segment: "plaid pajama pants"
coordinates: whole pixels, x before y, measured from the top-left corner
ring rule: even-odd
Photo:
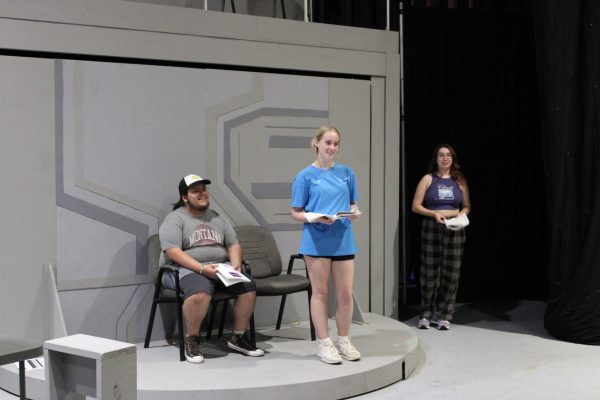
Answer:
[[[421,293],[421,317],[430,319],[436,312],[438,318],[450,321],[452,319],[460,275],[460,270],[465,242],[465,229],[454,231],[446,228],[444,224],[437,224],[433,218],[425,218],[422,225],[421,248],[422,246],[420,275]]]

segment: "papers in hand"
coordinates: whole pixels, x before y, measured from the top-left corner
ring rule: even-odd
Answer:
[[[250,282],[250,279],[248,278],[239,271],[234,269],[231,265],[220,263],[215,264],[217,271],[217,276],[223,283],[227,287],[240,282]]]
[[[338,219],[343,218],[350,216],[357,216],[363,213],[359,211],[340,211],[335,214],[330,215],[326,214],[309,212],[304,213],[305,219],[311,223],[322,217],[325,217],[334,221]]]
[[[460,216],[453,218],[445,219],[444,223],[448,229],[455,230],[459,230],[469,225],[469,220],[466,214],[461,214]]]

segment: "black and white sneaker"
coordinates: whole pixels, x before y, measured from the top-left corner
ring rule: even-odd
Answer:
[[[232,334],[227,343],[228,347],[241,353],[248,356],[255,357],[263,356],[265,351],[259,349],[252,345],[250,340],[247,336],[247,334]]]
[[[197,363],[195,364],[203,363],[204,359],[202,354],[200,350],[199,336],[186,336],[184,340],[185,354],[186,360],[191,363]]]

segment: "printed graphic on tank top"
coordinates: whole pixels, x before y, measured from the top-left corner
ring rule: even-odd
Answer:
[[[442,184],[437,184],[438,190],[438,199],[441,200],[454,200],[454,198],[453,187]]]

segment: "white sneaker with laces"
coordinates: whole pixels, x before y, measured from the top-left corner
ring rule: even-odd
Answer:
[[[425,318],[422,318],[418,321],[417,326],[420,329],[429,329],[430,327],[430,323],[429,319]]]
[[[317,356],[324,362],[330,364],[340,364],[342,361],[342,359],[336,348],[330,338],[328,338],[323,340],[319,340],[319,348]]]
[[[361,354],[354,346],[347,337],[345,338],[341,338],[337,340],[336,346],[337,350],[342,358],[351,361],[357,361],[361,359]]]

